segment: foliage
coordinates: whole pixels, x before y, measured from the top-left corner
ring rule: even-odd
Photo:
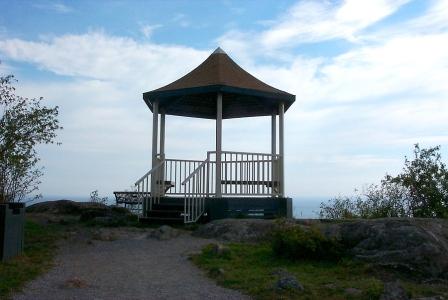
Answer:
[[[401,186],[407,189],[407,193],[410,200],[410,211],[413,217],[431,217],[448,218],[448,171],[445,164],[441,161],[440,146],[427,149],[421,149],[417,143],[414,150],[414,160],[405,159],[405,165],[402,173],[395,177],[386,175],[385,181]]]
[[[347,259],[339,261],[293,260],[285,259],[274,254],[271,245],[266,243],[256,244],[236,243],[228,245],[232,254],[229,258],[219,256],[211,251],[209,246],[204,249],[202,253],[194,255],[192,259],[194,263],[206,271],[218,284],[227,288],[237,289],[249,295],[255,299],[378,299],[383,291],[383,285],[382,280],[384,276],[392,276],[373,269],[368,265],[354,262]],[[448,292],[448,287],[444,284],[428,284],[415,282],[404,276],[399,280],[413,298],[434,296],[443,294]],[[284,269],[295,276],[304,287],[304,291],[300,292],[288,291],[278,292],[274,288],[277,277],[273,273],[280,269]],[[361,295],[349,295],[344,290],[348,288],[355,288],[362,291]]]
[[[400,217],[425,217],[448,218],[448,171],[445,165],[441,160],[440,150],[440,146],[426,149],[421,149],[417,143],[414,149],[414,158],[411,160],[406,157],[404,167],[401,174],[394,177],[390,175],[386,175],[379,185],[372,184],[368,186],[360,193],[357,190],[355,196],[350,197],[342,196],[334,198],[325,203],[321,203],[320,208],[320,217],[330,219],[365,218]]]
[[[335,240],[327,238],[321,234],[319,230],[313,227],[304,229],[297,225],[295,226],[282,226],[273,232],[271,240],[271,244],[274,254],[280,257],[296,260],[300,259],[323,260],[337,260],[341,259],[344,253],[342,245]]]
[[[58,115],[58,106],[50,108],[42,105],[43,98],[35,98],[31,99],[19,96],[15,94],[15,89],[13,85],[14,77],[10,75],[5,77],[0,77],[0,203],[20,201],[29,194],[38,190],[39,178],[43,175],[42,168],[37,167],[39,160],[36,150],[36,146],[40,144],[49,144],[54,143],[56,136],[56,131],[63,128],[59,126]]]
[[[55,224],[43,226],[28,220],[25,224],[25,243],[24,254],[7,262],[0,263],[0,299],[6,299],[11,292],[19,290],[26,282],[35,278],[47,270],[50,266],[56,250],[56,242],[61,236],[60,225]]]
[[[391,274],[386,274],[382,271],[373,269],[368,265],[346,259],[339,261],[291,260],[280,257],[274,254],[271,245],[267,243],[252,244],[244,243],[236,243],[228,245],[232,254],[229,258],[220,256],[210,250],[210,246],[206,246],[201,253],[192,256],[193,262],[204,270],[220,285],[229,288],[240,290],[256,299],[378,299],[383,291],[382,279],[387,275],[390,279]],[[413,298],[434,296],[448,293],[448,288],[446,284],[420,283],[411,280],[407,277],[397,275],[399,280]],[[277,278],[274,274],[278,269],[283,269],[295,276],[304,287],[304,291],[277,291],[273,288]],[[350,295],[345,292],[346,288],[356,288],[363,292],[359,295]]]
[[[98,190],[94,190],[96,191],[92,191],[90,195],[90,201],[93,203],[105,204],[106,205],[108,201],[108,197],[100,197],[99,194]]]

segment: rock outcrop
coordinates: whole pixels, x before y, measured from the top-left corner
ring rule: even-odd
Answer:
[[[315,226],[327,237],[335,239],[343,245],[349,255],[356,259],[375,265],[394,269],[424,280],[448,280],[448,220],[436,219],[409,219],[389,218],[387,219],[337,221],[337,222],[313,220],[305,220],[288,221],[289,225],[305,228]],[[226,241],[241,242],[254,242],[267,236],[276,226],[276,222],[271,220],[224,219],[211,222],[199,228],[194,234],[201,237],[218,239]]]
[[[391,219],[361,220],[350,221],[332,224],[323,224],[319,225],[323,233],[328,237],[335,238],[340,241],[354,258],[374,264],[402,271],[415,276],[420,276],[427,279],[436,278],[448,279],[448,221],[436,219]]]
[[[275,223],[271,220],[249,219],[224,219],[211,222],[199,227],[192,235],[205,238],[212,238],[225,241],[238,242],[252,242],[257,241],[263,238],[275,227]]]

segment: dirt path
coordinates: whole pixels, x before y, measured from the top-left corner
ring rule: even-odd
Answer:
[[[237,292],[220,287],[208,278],[188,260],[188,254],[200,250],[202,246],[211,242],[209,240],[197,238],[185,233],[173,239],[162,241],[147,237],[148,233],[142,230],[112,229],[97,235],[97,240],[93,240],[80,234],[75,234],[62,246],[56,259],[55,267],[46,274],[31,282],[25,287],[22,293],[14,296],[14,300],[75,299],[245,299],[249,298]],[[107,241],[111,237],[116,240]]]

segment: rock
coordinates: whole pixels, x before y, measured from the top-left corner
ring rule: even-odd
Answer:
[[[368,262],[376,265],[394,269],[423,279],[440,278],[448,278],[448,221],[439,219],[410,219],[388,218],[390,219],[359,220],[328,224],[320,224],[321,231],[328,237],[335,238],[347,248],[352,256],[359,260]]]
[[[380,296],[380,300],[407,300],[409,299],[406,292],[398,281],[394,281],[396,282],[386,282],[384,285],[384,291],[382,295]]]
[[[199,227],[192,235],[205,238],[212,238],[220,240],[236,242],[252,242],[261,240],[275,228],[275,224],[273,220],[241,219],[224,219],[220,220],[216,220]]]
[[[225,273],[225,271],[221,268],[213,268],[211,269],[210,269],[208,273],[209,273],[209,276],[213,277],[217,278],[215,277],[220,277],[224,275]]]
[[[274,285],[274,288],[279,291],[284,290],[304,291],[304,288],[300,283],[295,276],[284,269],[279,269],[271,273],[276,276],[277,274],[278,278]]]
[[[446,298],[442,296],[430,296],[432,297],[427,297],[413,298],[410,300],[445,300]]]
[[[62,225],[69,223],[64,219],[67,215],[79,216],[79,220],[83,222],[89,222],[91,221],[99,223],[101,225],[111,226],[126,225],[133,217],[136,218],[136,216],[132,215],[129,210],[122,207],[113,206],[109,206],[100,203],[86,202],[77,202],[69,200],[59,200],[55,201],[47,201],[34,204],[26,208],[27,213],[32,213],[49,214],[49,222],[61,222]],[[52,215],[65,215],[63,220]]]
[[[358,296],[362,294],[362,291],[358,289],[354,288],[347,288],[343,291],[348,295],[353,296]]]
[[[333,283],[327,283],[329,284],[324,284],[323,286],[328,289],[331,289],[332,290],[337,288],[337,285]]]
[[[61,288],[84,288],[88,286],[88,284],[83,280],[77,277],[73,277],[65,281],[61,286]]]
[[[117,236],[112,232],[100,229],[100,230],[93,232],[92,237],[93,240],[106,241],[113,241],[117,240]]]
[[[159,240],[168,240],[175,237],[179,236],[180,233],[179,230],[173,228],[167,225],[163,225],[160,227],[152,231],[148,234],[148,238],[155,238]]]
[[[216,244],[211,244],[211,246],[210,248],[212,253],[217,256],[225,256],[223,257],[229,256],[231,252],[229,247],[226,246],[221,244],[215,243]]]

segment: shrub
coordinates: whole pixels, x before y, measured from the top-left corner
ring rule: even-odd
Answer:
[[[320,217],[328,219],[369,218],[408,217],[441,218],[448,218],[448,170],[446,166],[442,161],[440,151],[440,146],[426,149],[421,149],[417,143],[414,149],[414,156],[412,160],[406,157],[403,171],[395,177],[388,175],[384,177],[380,184],[373,184],[366,187],[362,192],[350,197],[337,197],[325,203],[321,203]]]
[[[277,256],[295,260],[301,259],[320,260],[338,260],[342,257],[344,252],[341,244],[335,240],[327,238],[316,228],[311,228],[303,229],[298,226],[282,226],[273,232],[271,240],[271,246],[274,253]]]

